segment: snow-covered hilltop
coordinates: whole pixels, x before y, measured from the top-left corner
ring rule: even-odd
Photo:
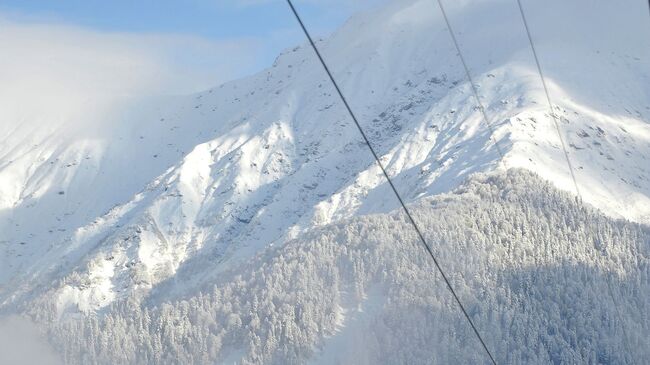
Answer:
[[[304,231],[360,215],[389,212],[398,206],[310,48],[303,46],[285,51],[267,71],[195,95],[172,97],[131,106],[108,116],[88,115],[88,123],[37,116],[46,122],[27,126],[14,121],[0,121],[0,307],[10,311],[37,299],[53,303],[57,314],[97,311],[131,295],[155,303],[196,292],[265,248],[301,236]],[[473,173],[521,167],[535,172],[561,190],[574,190],[515,1],[449,1],[448,12],[505,158],[501,161],[481,116],[436,3],[429,0],[399,0],[355,17],[327,39],[318,42],[334,74],[407,203],[454,189]],[[650,28],[644,3],[629,1],[605,3],[549,1],[526,4],[534,37],[583,199],[609,216],[650,223]]]
[[[210,287],[177,300],[142,306],[136,301],[125,301],[97,315],[50,321],[48,334],[67,364],[303,364],[490,363],[428,256],[423,255],[415,234],[401,209],[391,213],[362,216],[312,230],[299,238],[269,249],[235,270],[224,272]],[[650,354],[648,308],[650,301],[650,230],[645,226],[609,219],[526,171],[513,168],[506,173],[474,176],[454,192],[421,199],[410,208],[429,242],[435,249],[458,293],[499,364],[552,364],[576,363],[627,364],[644,363]],[[35,303],[28,312],[42,321],[52,317],[51,306]]]

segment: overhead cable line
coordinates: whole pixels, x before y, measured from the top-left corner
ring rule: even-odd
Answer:
[[[457,53],[469,82],[475,99],[484,121],[488,128],[490,133],[490,137],[493,141],[502,161],[504,161],[504,154],[498,143],[497,139],[494,135],[494,129],[488,118],[484,107],[481,101],[476,84],[474,82],[460,47],[441,0],[437,0],[449,33],[456,49]]]
[[[537,68],[543,87],[551,116],[554,122],[561,144],[567,164],[568,165],[571,177],[574,183],[576,194],[582,202],[582,197],[579,189],[573,167],[569,157],[565,142],[560,129],[558,118],[555,112],[553,104],[551,101],[550,95],[540,63],[539,59],[531,34],[522,4],[520,0],[516,0],[518,5],[523,23],[535,61]]]
[[[314,42],[291,0],[286,0],[289,6],[324,69],[337,92],[346,109],[360,133],[365,143],[375,159],[377,164],[403,209],[410,223],[416,232],[418,237],[443,279],[452,295],[489,358],[492,364],[496,365],[496,362],[479,332],[454,289],[425,238],[415,221],[388,174],[377,153],[372,146],[368,138],[353,112],[322,56],[318,48]]]
[[[518,5],[522,20],[530,45],[536,64],[543,86],[552,117],[554,121],[571,174],[575,187],[577,195],[582,204],[582,198],[578,186],[571,162],[569,158],[565,143],[560,130],[558,121],[553,106],[542,69],[539,60],[524,10],[522,5],[521,0],[516,0]],[[614,308],[621,324],[624,338],[623,339],[624,345],[628,354],[632,357],[632,353],[629,347],[629,338],[627,332],[625,323],[623,320],[618,303],[612,289],[610,279],[609,281],[606,276],[608,292],[614,304]]]

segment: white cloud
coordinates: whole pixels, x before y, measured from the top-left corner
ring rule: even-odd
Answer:
[[[62,363],[60,359],[48,343],[41,336],[36,326],[25,318],[15,317],[0,318],[0,364],[25,365],[61,365]]]
[[[33,119],[44,114],[66,117],[73,113],[79,114],[86,104],[108,106],[124,97],[141,97],[160,94],[178,94],[198,91],[240,76],[253,70],[255,63],[257,41],[250,39],[238,39],[214,41],[191,36],[167,34],[146,34],[103,32],[69,25],[13,21],[0,17],[0,48],[2,52],[0,59],[0,133],[3,128],[27,119]]]

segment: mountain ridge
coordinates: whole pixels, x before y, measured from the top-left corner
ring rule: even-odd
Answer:
[[[14,197],[0,205],[3,257],[0,287],[0,305],[7,310],[39,297],[54,286],[58,315],[101,311],[117,301],[134,296],[166,299],[216,279],[224,270],[244,262],[266,247],[301,235],[307,230],[360,215],[389,212],[398,206],[308,46],[285,51],[267,71],[198,94],[139,105],[118,114],[106,137],[95,131],[57,143],[63,132],[40,138],[18,129],[27,138],[16,144],[14,135],[0,152],[0,186],[4,196]],[[407,203],[454,189],[473,173],[524,167],[539,174],[562,189],[571,190],[573,184],[548,112],[533,61],[512,3],[502,1],[449,5],[451,17],[488,114],[495,127],[494,137],[506,153],[500,161],[434,3],[423,1],[394,1],[382,8],[354,17],[320,45],[345,93]],[[650,223],[650,174],[646,164],[650,156],[649,97],[649,48],[629,48],[629,44],[645,42],[641,33],[624,42],[610,43],[634,28],[612,19],[602,31],[588,21],[571,23],[578,36],[559,42],[557,31],[536,27],[542,63],[548,70],[550,89],[585,202],[614,216]],[[614,89],[609,92],[594,90],[597,83],[566,64],[568,58]],[[533,26],[558,7],[559,1],[547,9],[534,8]],[[609,4],[589,10],[591,20],[605,18]],[[607,34],[605,44],[586,37],[590,30]],[[566,59],[556,60],[551,50],[562,49]],[[571,19],[571,8],[558,18]],[[33,223],[35,210],[43,221]],[[575,39],[589,41],[574,45]]]

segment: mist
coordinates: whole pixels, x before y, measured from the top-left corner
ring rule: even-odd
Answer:
[[[25,365],[62,365],[63,363],[57,354],[40,334],[37,327],[30,321],[24,318],[15,316],[0,318],[0,364]]]
[[[106,115],[126,101],[160,95],[188,94],[206,89],[249,72],[257,49],[256,39],[227,39],[217,41],[179,34],[130,33],[100,31],[62,24],[24,22],[7,19],[0,15],[0,48],[4,51],[0,61],[0,137],[9,131],[26,124],[42,126],[79,120],[86,124],[96,122],[99,115]]]

